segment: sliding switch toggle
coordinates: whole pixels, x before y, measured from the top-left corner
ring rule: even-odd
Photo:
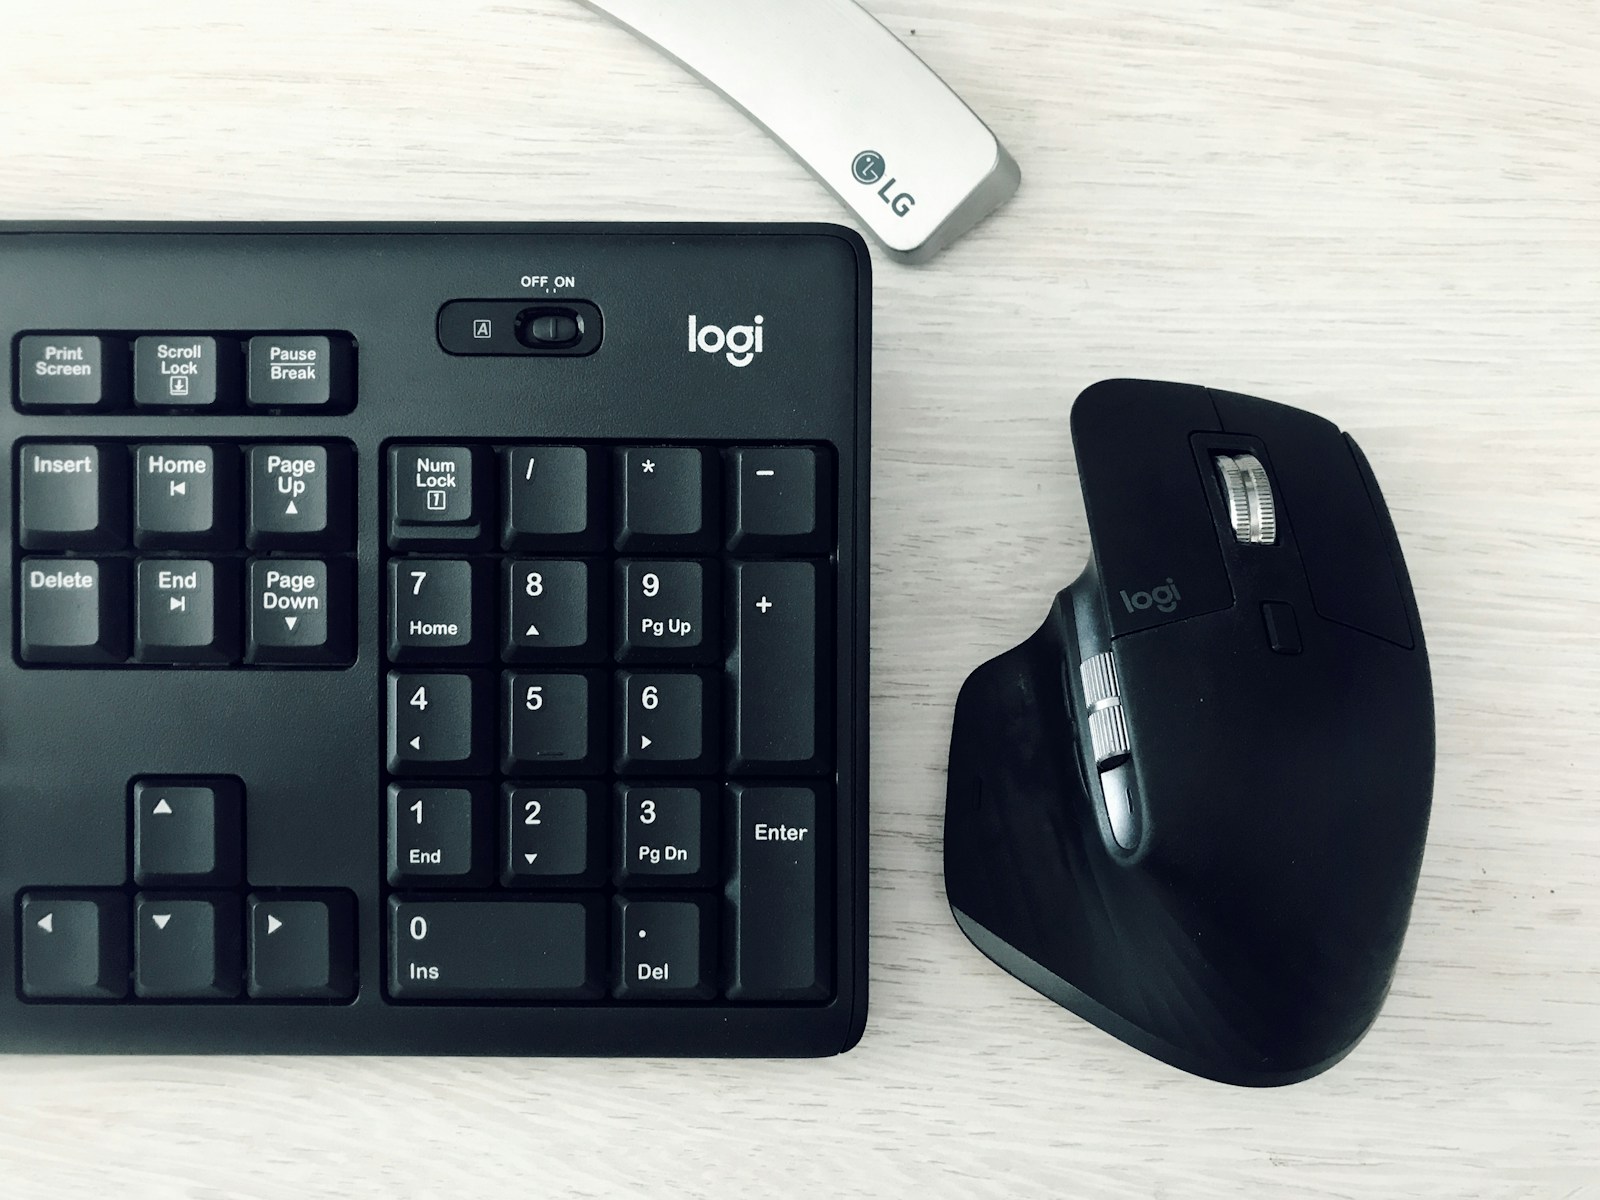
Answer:
[[[466,356],[547,356],[578,357],[590,355],[600,347],[603,334],[601,309],[591,301],[561,298],[542,300],[528,299],[463,299],[447,301],[438,311],[436,331],[440,347],[448,354]]]
[[[523,344],[532,349],[551,349],[567,347],[577,342],[583,334],[582,318],[576,311],[566,308],[529,308],[518,319],[518,335]]]

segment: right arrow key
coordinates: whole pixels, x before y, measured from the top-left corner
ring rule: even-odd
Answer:
[[[355,946],[353,897],[343,892],[252,893],[246,902],[249,939],[246,986],[250,998],[267,1000],[338,1001],[355,997]]]

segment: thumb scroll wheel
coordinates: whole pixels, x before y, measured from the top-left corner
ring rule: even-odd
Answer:
[[[1265,468],[1253,454],[1215,455],[1215,463],[1221,482],[1234,534],[1238,543],[1272,545],[1276,540],[1277,525],[1275,499]]]

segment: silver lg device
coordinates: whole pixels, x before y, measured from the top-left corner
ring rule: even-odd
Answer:
[[[1021,179],[1018,165],[985,124],[931,69],[853,0],[581,0],[588,6],[613,18],[714,87],[781,143],[848,207],[893,256],[910,263],[924,262],[963,234],[1014,193]]]

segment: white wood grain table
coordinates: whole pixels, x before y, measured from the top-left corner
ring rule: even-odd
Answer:
[[[0,1193],[7,1197],[612,1196],[1600,1196],[1600,196],[1600,10],[1593,0],[1327,0],[1312,6],[1261,0],[1011,0],[873,0],[871,6],[982,112],[1023,164],[1024,186],[1014,203],[926,269],[877,260],[874,493],[872,1004],[867,1037],[850,1056],[817,1062],[11,1058],[0,1062]],[[1410,564],[1433,655],[1439,747],[1434,816],[1414,919],[1392,995],[1369,1038],[1331,1074],[1285,1091],[1241,1091],[1189,1078],[1131,1051],[1010,980],[968,947],[948,917],[939,874],[945,755],[953,696],[969,668],[1027,635],[1088,552],[1065,415],[1083,385],[1119,373],[1206,382],[1309,407],[1356,433],[1384,484]],[[836,219],[822,188],[719,99],[618,29],[567,0],[214,3],[0,3],[0,218]]]

